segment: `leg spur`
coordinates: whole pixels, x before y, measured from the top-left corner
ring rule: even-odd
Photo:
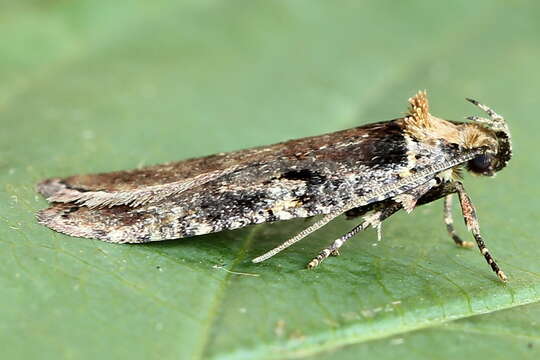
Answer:
[[[318,266],[323,261],[331,255],[335,256],[339,255],[339,248],[349,239],[355,235],[371,226],[377,227],[378,232],[380,235],[380,226],[381,222],[402,208],[401,204],[397,203],[392,204],[376,212],[367,219],[336,240],[330,245],[324,249],[313,259],[308,263],[307,268],[312,269]]]

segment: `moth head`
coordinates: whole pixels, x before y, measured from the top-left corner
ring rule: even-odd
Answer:
[[[506,166],[512,155],[511,137],[508,126],[503,117],[494,112],[493,110],[475,100],[466,98],[468,101],[477,106],[488,114],[489,118],[483,118],[475,116],[466,117],[477,125],[477,130],[481,129],[485,136],[485,145],[484,143],[485,152],[475,157],[467,163],[467,169],[474,174],[487,176],[491,176]]]
[[[466,163],[466,168],[474,174],[491,176],[506,166],[512,155],[510,132],[504,118],[496,113],[491,109],[475,100],[466,99],[486,112],[489,118],[474,116],[466,117],[473,123],[466,123],[447,121],[431,115],[429,111],[429,106],[426,91],[419,91],[416,95],[409,99],[409,108],[407,114],[403,119],[404,129],[407,134],[417,141],[428,143],[438,139],[443,143],[448,143],[464,150],[472,150],[480,154]]]

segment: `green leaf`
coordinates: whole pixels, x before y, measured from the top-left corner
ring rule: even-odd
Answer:
[[[522,359],[538,359],[540,354],[540,327],[538,322],[540,318],[540,302],[498,312],[462,319],[426,329],[401,334],[388,338],[346,347],[342,349],[321,354],[313,359],[355,359],[364,358],[389,359],[414,357],[416,359],[453,359],[460,358],[507,359],[511,358]]]
[[[538,192],[537,134],[540,128],[535,118],[540,79],[537,67],[540,6],[535,2],[454,1],[447,3],[423,1],[413,2],[236,1],[226,2],[208,0],[143,2],[75,1],[20,1],[0,4],[0,289],[0,343],[6,358],[213,358],[299,358],[338,350],[344,357],[359,349],[371,354],[371,346],[388,358],[440,352],[450,358],[457,341],[476,342],[461,335],[477,315],[507,309],[523,320],[529,313],[516,306],[540,301],[540,249],[537,244]],[[310,221],[294,220],[192,238],[138,246],[118,245],[60,235],[35,223],[34,213],[47,205],[35,192],[34,184],[43,178],[124,169],[314,135],[399,116],[406,108],[406,99],[419,89],[428,89],[434,115],[458,120],[477,111],[462,99],[474,96],[504,115],[511,125],[516,157],[495,179],[465,177],[465,185],[477,207],[486,243],[511,280],[500,284],[478,252],[456,248],[445,233],[439,201],[385,222],[383,242],[378,243],[372,229],[354,238],[344,247],[341,257],[330,259],[313,272],[303,267],[325,245],[357,223],[340,218],[287,251],[257,266],[248,261],[307,226]],[[530,331],[533,324],[495,313],[500,332],[539,335]],[[415,348],[384,345],[400,337]],[[473,330],[489,338],[490,328],[471,325]],[[448,329],[458,329],[459,335],[445,336]],[[495,350],[505,345],[491,340]],[[436,335],[425,335],[429,326]]]

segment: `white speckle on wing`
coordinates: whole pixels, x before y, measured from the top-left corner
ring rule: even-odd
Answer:
[[[212,232],[213,228],[212,226],[206,223],[196,223],[191,226],[191,229],[195,235],[198,235],[207,234],[211,232]]]

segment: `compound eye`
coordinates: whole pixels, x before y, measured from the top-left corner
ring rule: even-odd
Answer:
[[[474,172],[477,173],[484,173],[491,172],[491,166],[493,158],[493,157],[494,156],[490,155],[483,154],[476,157],[469,162],[469,170]]]

